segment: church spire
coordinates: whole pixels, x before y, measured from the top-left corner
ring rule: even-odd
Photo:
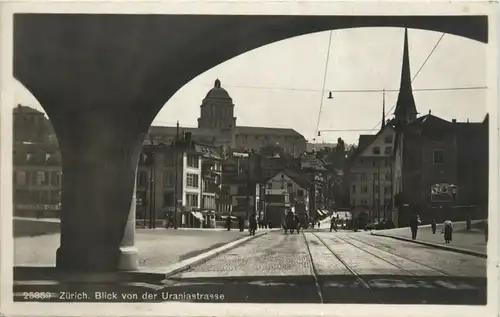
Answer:
[[[416,118],[417,112],[412,90],[412,81],[411,76],[409,56],[408,41],[408,33],[405,27],[403,56],[401,73],[400,86],[395,112],[395,117],[397,121],[407,122],[412,121]]]
[[[383,91],[383,100],[382,117],[382,121],[381,128],[384,129],[385,127],[385,88]]]

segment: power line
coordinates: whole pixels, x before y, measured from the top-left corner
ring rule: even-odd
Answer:
[[[446,33],[442,33],[442,34],[428,55],[416,73],[411,81],[411,85],[413,82],[420,73],[440,43],[444,37]],[[389,112],[389,116],[391,115],[395,112],[393,111],[397,104],[397,100],[396,102],[391,108],[388,112]],[[372,130],[374,130],[378,128],[378,126],[382,124],[382,122],[378,122]]]
[[[322,92],[322,90],[317,89],[295,88],[276,87],[256,86],[232,85],[225,85],[225,87],[229,87],[244,88],[260,90],[273,90],[288,91],[311,92]],[[433,88],[427,88],[413,89],[413,91],[442,91],[465,90],[476,90],[487,89],[487,86],[471,86],[469,87],[455,87]],[[383,91],[383,89],[350,89],[336,90],[333,89],[329,90],[324,90],[323,92],[331,91],[337,93],[379,93]],[[399,89],[385,89],[386,92],[399,92]]]
[[[322,130],[318,130],[318,131],[325,132],[358,132],[369,131],[373,131],[373,129],[326,129]]]
[[[329,36],[328,48],[327,53],[325,67],[324,74],[322,91],[320,104],[316,128],[314,135],[318,134],[318,130],[320,121],[322,108],[324,99],[324,97],[326,82],[328,71],[329,60],[331,48],[332,35],[333,33],[334,32],[330,31]]]

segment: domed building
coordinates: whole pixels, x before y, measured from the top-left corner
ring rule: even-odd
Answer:
[[[185,132],[190,132],[193,141],[212,145],[221,146],[239,151],[258,150],[263,147],[273,145],[278,145],[283,148],[285,152],[297,157],[302,153],[306,151],[306,141],[303,135],[292,129],[280,128],[237,126],[234,111],[235,104],[227,91],[221,85],[221,81],[216,78],[213,88],[209,90],[200,107],[200,116],[198,119],[198,128],[187,128],[181,127],[179,131],[181,135]],[[150,137],[155,141],[169,143],[175,139],[176,127],[168,127],[152,126],[150,130]]]
[[[204,129],[211,129],[225,131],[231,131],[236,125],[236,117],[234,117],[234,103],[226,90],[221,87],[221,83],[218,78],[215,82],[214,87],[207,94],[201,105],[201,115],[198,119],[198,127]]]

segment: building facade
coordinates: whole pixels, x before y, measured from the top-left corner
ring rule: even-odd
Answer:
[[[377,135],[360,138],[360,144],[352,156],[349,171],[350,199],[354,217],[359,218],[363,218],[364,222],[369,222],[380,219],[393,220],[392,209],[393,162],[392,157],[394,149],[395,135],[395,131],[392,126],[386,125]]]
[[[311,188],[311,184],[300,175],[290,170],[284,170],[267,179],[264,184],[265,188],[264,193],[265,206],[264,219],[279,219],[283,217],[288,208],[296,213],[305,224],[309,217],[309,192]],[[283,202],[281,209],[275,202]],[[274,208],[268,208],[273,206],[274,203]],[[276,196],[284,196],[281,198]]]
[[[62,181],[61,158],[57,146],[45,144],[27,143],[18,143],[14,145],[13,161],[14,165],[13,172],[13,192],[14,216],[31,217],[42,217],[55,218],[59,217],[59,212],[61,208],[61,191]]]
[[[18,105],[13,111],[13,194],[14,216],[33,217],[41,217],[58,218],[61,207],[61,193],[62,179],[61,158],[56,139],[49,121],[42,112],[27,106]]]
[[[391,122],[396,131],[395,150],[393,154],[394,171],[393,182],[394,203],[397,207],[398,226],[408,226],[411,215],[418,214],[424,223],[429,223],[433,220],[440,222],[448,219],[454,221],[467,219],[467,217],[486,218],[488,201],[487,193],[488,183],[488,117],[481,123],[448,121],[433,115],[429,109],[429,114],[418,117],[411,85],[407,36],[405,31],[403,63],[400,89],[394,117]]]
[[[220,201],[220,188],[222,184],[221,170],[222,160],[217,148],[192,142],[187,140],[178,143],[176,148],[172,145],[153,145],[145,146],[139,166],[137,177],[137,194],[138,214],[143,220],[152,218],[161,219],[172,225],[177,224],[178,227],[215,227],[215,214],[219,211],[228,209],[224,201]]]

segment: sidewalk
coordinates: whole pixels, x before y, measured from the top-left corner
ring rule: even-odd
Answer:
[[[139,264],[141,268],[157,270],[198,255],[249,235],[247,231],[241,232],[238,230],[186,230],[164,229],[136,229],[136,246],[139,252]],[[14,238],[14,266],[55,266],[55,259],[56,251],[60,243],[60,232],[50,232],[44,233],[45,229],[41,231],[37,230],[37,235],[31,236],[25,234]],[[38,224],[43,221],[35,220],[32,222]],[[259,230],[256,232],[269,231],[267,230]],[[22,230],[26,233],[26,229]]]
[[[416,241],[411,240],[411,232],[409,228],[402,228],[372,231],[372,235],[398,238],[414,242],[421,243],[457,251],[462,251],[484,255],[486,255],[486,244],[484,231],[473,227],[470,231],[465,230],[466,227],[465,222],[457,222],[454,225],[453,241],[449,244],[445,244],[443,234],[441,234],[442,224],[437,224],[437,229],[435,234],[433,234],[430,225],[420,226],[418,232]],[[476,224],[479,221],[475,221]]]

